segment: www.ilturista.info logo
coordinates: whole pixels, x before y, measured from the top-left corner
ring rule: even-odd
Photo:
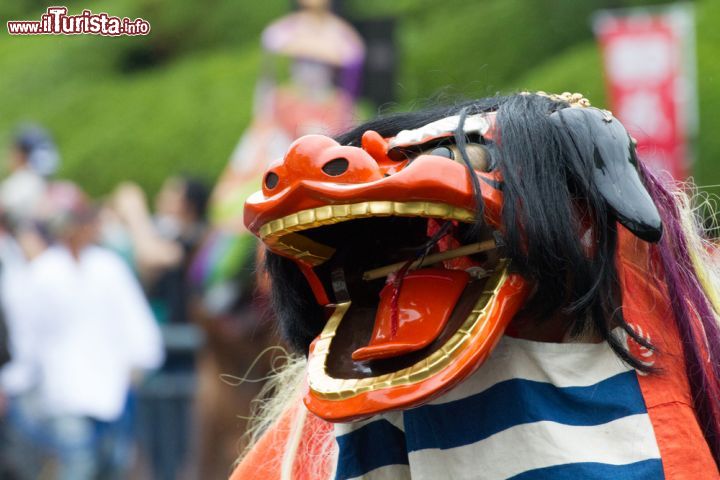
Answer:
[[[147,35],[151,30],[149,22],[141,18],[132,20],[126,17],[121,18],[103,13],[94,14],[89,10],[84,10],[80,15],[67,15],[67,7],[56,6],[47,8],[46,13],[42,15],[39,21],[7,21],[8,33],[12,35],[68,35],[87,34],[108,36],[135,35]]]

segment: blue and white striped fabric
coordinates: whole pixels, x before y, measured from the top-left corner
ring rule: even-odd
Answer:
[[[635,372],[621,363],[606,344],[549,344],[504,337],[490,358],[473,376],[437,400],[415,409],[381,415],[362,422],[336,425],[339,455],[336,479],[396,480],[481,479],[545,480],[584,479],[656,480],[664,478],[660,455]]]

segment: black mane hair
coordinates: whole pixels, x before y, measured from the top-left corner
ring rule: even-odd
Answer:
[[[574,137],[565,125],[552,119],[551,114],[570,107],[566,102],[531,93],[492,97],[423,111],[390,115],[370,121],[336,138],[340,144],[359,146],[362,133],[373,129],[385,137],[393,136],[402,130],[417,128],[436,120],[463,112],[469,115],[496,110],[500,138],[492,153],[492,162],[504,177],[502,218],[505,229],[503,233],[506,248],[514,269],[537,284],[536,294],[525,309],[536,314],[538,322],[559,310],[573,320],[568,327],[570,334],[594,333],[606,341],[617,355],[632,367],[647,371],[647,367],[630,355],[620,339],[610,333],[618,325],[640,344],[652,347],[626,324],[620,310],[620,288],[615,265],[617,239],[616,220],[593,181],[594,150],[591,139]],[[268,252],[266,264],[272,283],[272,296],[283,337],[298,351],[307,353],[309,344],[320,332],[325,321],[324,309],[316,303],[308,285],[295,262]],[[581,238],[582,225],[592,225],[592,256]]]
[[[298,353],[308,354],[310,344],[314,338],[318,336],[323,329],[326,319],[323,307],[318,304],[306,279],[295,262],[266,250],[265,261],[265,267],[270,279],[270,295],[271,305],[277,319],[280,336],[291,349]]]

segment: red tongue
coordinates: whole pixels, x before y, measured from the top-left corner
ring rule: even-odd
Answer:
[[[402,288],[398,291],[393,282],[388,283],[381,292],[373,333],[369,344],[354,351],[351,358],[356,361],[382,359],[407,354],[424,348],[437,338],[443,330],[456,304],[469,281],[470,277],[465,271],[428,268],[407,273],[402,280]]]

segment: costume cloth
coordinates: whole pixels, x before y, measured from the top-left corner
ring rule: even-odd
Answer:
[[[621,281],[629,293],[624,300],[624,314],[630,324],[655,344],[658,353],[638,346],[617,329],[612,333],[622,336],[632,351],[659,372],[642,375],[621,362],[606,343],[544,343],[504,336],[485,364],[459,386],[439,398],[417,408],[380,414],[364,421],[333,425],[338,448],[336,466],[326,459],[325,478],[374,480],[391,479],[577,479],[717,479],[719,474],[694,413],[678,333],[673,326],[666,293],[647,284],[643,266],[647,260],[647,246],[621,228],[622,261],[619,266]],[[282,456],[294,416],[305,407],[298,402],[264,437],[230,479],[281,478],[277,456]],[[304,436],[293,465],[293,479],[313,478],[306,469],[318,455],[319,445],[312,442],[333,426],[305,411],[303,430],[310,435]]]

